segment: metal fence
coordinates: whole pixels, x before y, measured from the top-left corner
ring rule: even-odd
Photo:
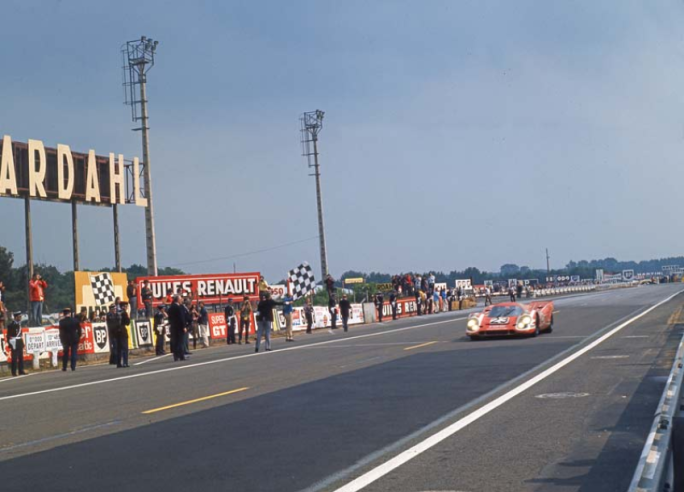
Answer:
[[[629,492],[684,492],[684,395],[682,388],[684,377],[684,336],[680,343],[674,363],[664,391],[658,406],[654,420],[636,470],[629,488]]]

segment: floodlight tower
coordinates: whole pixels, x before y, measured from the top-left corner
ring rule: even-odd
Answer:
[[[157,276],[156,240],[154,222],[149,145],[149,132],[146,87],[146,74],[153,67],[155,53],[159,42],[143,36],[140,39],[129,41],[122,46],[125,103],[131,106],[133,122],[141,121],[141,126],[132,131],[142,131],[143,161],[144,192],[147,200],[147,207],[145,208],[147,260],[148,275]],[[139,97],[136,92],[139,85]]]
[[[322,193],[321,189],[320,170],[318,159],[318,151],[317,147],[318,135],[322,129],[322,124],[324,112],[320,110],[309,112],[304,112],[300,118],[302,139],[303,156],[307,157],[307,161],[310,168],[314,168],[313,176],[315,177],[317,198],[318,220],[321,263],[322,281],[328,275],[327,254],[323,214]]]

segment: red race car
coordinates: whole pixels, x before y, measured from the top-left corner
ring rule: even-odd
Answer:
[[[553,301],[538,301],[525,304],[511,302],[492,305],[484,309],[481,313],[473,314],[467,319],[466,333],[473,341],[488,336],[527,335],[535,337],[542,331],[551,332],[553,327],[554,320],[553,316],[554,306]]]

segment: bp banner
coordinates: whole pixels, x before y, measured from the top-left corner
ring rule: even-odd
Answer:
[[[195,302],[203,302],[208,305],[225,303],[229,299],[235,302],[242,301],[245,295],[249,296],[250,300],[258,301],[258,286],[260,275],[257,271],[249,273],[214,274],[166,276],[148,277],[140,277],[136,279],[138,295],[138,305],[142,307],[142,289],[144,281],[149,283],[153,296],[153,306],[164,304],[167,293],[176,293],[181,292],[183,296],[188,296]]]
[[[127,281],[127,275],[124,273],[94,272],[74,271],[75,285],[75,290],[76,312],[80,312],[82,307],[86,307],[89,313],[95,311],[106,312],[109,305],[118,297],[122,300],[127,301],[126,291]]]
[[[137,342],[137,346],[140,347],[150,346],[154,344],[152,330],[152,323],[148,320],[138,320],[134,321]]]

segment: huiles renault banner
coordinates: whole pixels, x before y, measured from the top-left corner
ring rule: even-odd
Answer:
[[[136,279],[139,301],[139,307],[143,305],[142,295],[145,282],[149,283],[153,298],[152,302],[154,306],[166,303],[166,295],[171,294],[178,294],[189,297],[195,302],[203,302],[208,305],[225,303],[229,299],[233,301],[241,301],[246,294],[253,301],[258,301],[258,285],[261,273],[255,272],[248,273],[216,274],[140,277]]]

